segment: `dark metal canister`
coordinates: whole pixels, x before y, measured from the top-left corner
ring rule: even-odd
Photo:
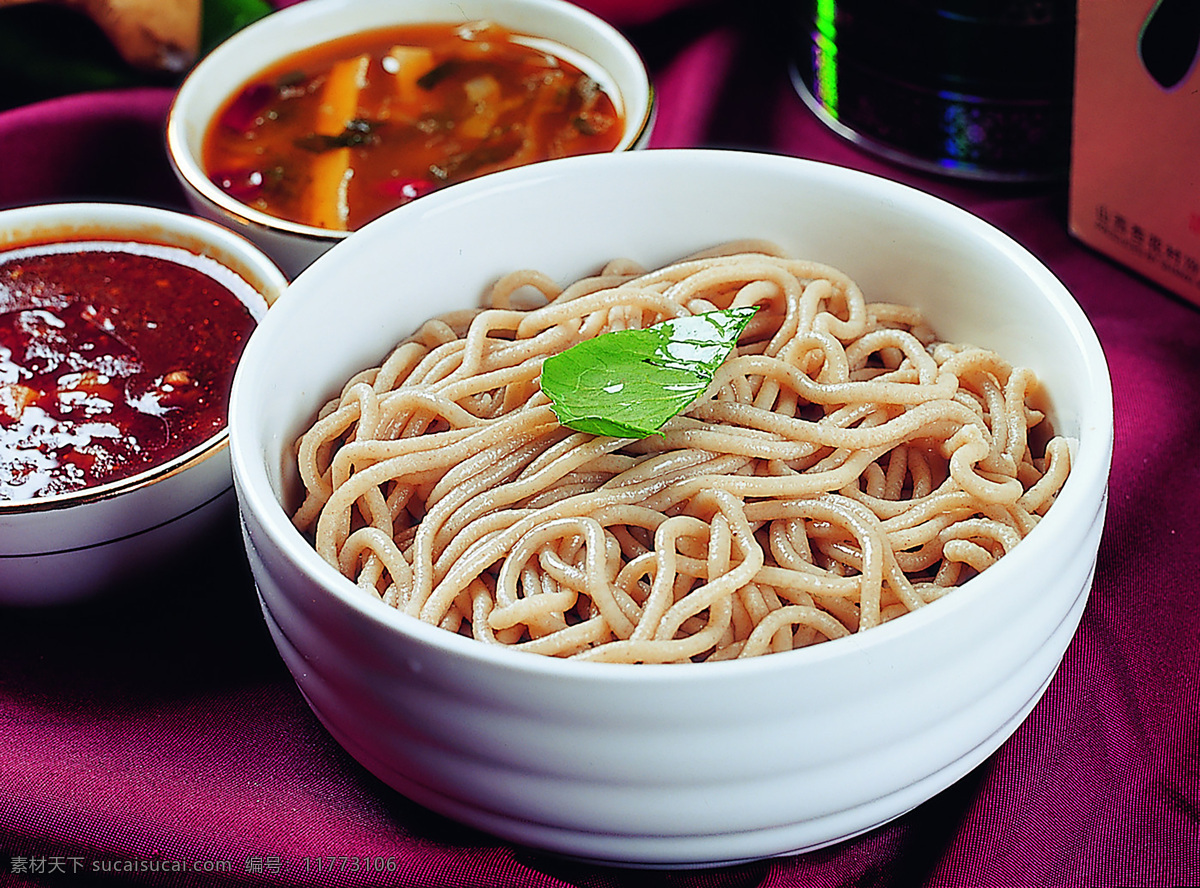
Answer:
[[[1069,163],[1075,22],[1074,0],[799,0],[793,6],[797,34],[793,71],[796,88],[812,109],[834,130],[868,150],[916,168],[966,178],[1000,181],[1050,180],[1065,177]]]

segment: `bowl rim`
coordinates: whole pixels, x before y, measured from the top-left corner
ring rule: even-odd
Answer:
[[[186,126],[186,108],[206,72],[216,70],[227,57],[256,44],[262,35],[303,22],[335,17],[341,8],[355,4],[358,0],[307,0],[303,3],[278,9],[232,35],[213,49],[191,69],[172,98],[167,112],[164,136],[168,161],[178,177],[206,204],[251,230],[291,236],[326,245],[342,241],[353,232],[349,230],[327,229],[273,216],[235,199],[209,179],[200,160],[190,149]],[[574,20],[593,31],[625,58],[640,75],[637,83],[639,94],[644,94],[644,111],[635,123],[627,118],[625,135],[612,153],[630,152],[647,134],[655,117],[657,95],[646,64],[637,48],[615,27],[597,15],[566,0],[504,0],[515,7],[524,6]],[[261,71],[294,53],[290,52],[257,57],[255,70]],[[390,4],[392,22],[402,24],[415,20],[403,14],[403,3]],[[357,32],[340,30],[328,39],[337,39]],[[210,121],[204,120],[202,125],[206,133]],[[627,107],[630,100],[622,95],[622,100]]]
[[[0,230],[6,239],[0,242],[0,258],[15,250],[44,245],[108,241],[164,246],[206,256],[240,278],[270,306],[286,288],[288,281],[278,267],[247,238],[211,221],[166,208],[102,201],[73,201],[0,209]],[[54,511],[110,499],[173,477],[229,448],[229,428],[228,415],[222,428],[175,457],[123,478],[70,491],[20,500],[0,500],[0,518],[18,514]],[[175,233],[183,243],[172,243],[167,233]],[[157,239],[149,233],[150,228],[165,232]],[[217,257],[200,250],[218,250]],[[255,330],[263,319],[255,318]]]
[[[759,674],[790,668],[797,662],[818,662],[886,645],[970,605],[983,595],[1002,594],[998,588],[1020,580],[1020,572],[1060,546],[1058,534],[1087,526],[1086,518],[1104,514],[1114,435],[1112,387],[1107,362],[1097,334],[1081,306],[1053,272],[1015,239],[975,214],[920,189],[870,173],[810,159],[770,153],[716,148],[683,148],[565,158],[497,173],[425,197],[365,226],[381,232],[420,224],[421,215],[435,213],[451,201],[464,205],[493,191],[510,191],[526,177],[546,179],[587,174],[590,166],[649,167],[661,170],[684,164],[714,165],[709,172],[715,176],[723,163],[747,164],[794,178],[819,176],[845,186],[871,188],[888,203],[934,211],[977,235],[1034,281],[1070,331],[1088,378],[1087,397],[1080,400],[1081,427],[1070,473],[1056,502],[1068,505],[1050,509],[1017,549],[959,588],[898,620],[804,648],[757,657],[698,664],[634,664],[579,661],[535,654],[484,643],[423,622],[373,599],[322,558],[297,529],[274,493],[263,462],[250,444],[259,440],[254,432],[242,433],[237,417],[248,400],[246,374],[294,313],[304,311],[307,270],[290,285],[296,299],[285,300],[249,346],[235,378],[230,410],[231,454],[235,486],[241,509],[253,518],[244,522],[246,545],[254,550],[252,523],[285,555],[290,569],[369,622],[439,653],[489,668],[556,678],[682,682],[745,672]],[[369,242],[361,236],[318,258],[310,269],[322,269]],[[271,595],[258,594],[269,610]]]

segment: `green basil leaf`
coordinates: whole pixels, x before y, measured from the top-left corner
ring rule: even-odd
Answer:
[[[667,421],[690,406],[707,389],[717,368],[727,359],[757,307],[741,307],[673,319],[642,329],[614,331],[580,343],[544,361],[539,382],[561,424],[581,432],[638,439],[658,432]]]

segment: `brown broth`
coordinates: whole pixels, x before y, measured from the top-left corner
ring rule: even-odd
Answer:
[[[613,100],[592,78],[567,61],[521,43],[520,36],[494,24],[417,24],[378,30],[335,40],[290,57],[262,72],[227,102],[206,134],[201,161],[210,179],[235,198],[272,216],[326,229],[354,230],[386,212],[438,188],[490,172],[550,158],[612,151],[623,136],[623,123]]]

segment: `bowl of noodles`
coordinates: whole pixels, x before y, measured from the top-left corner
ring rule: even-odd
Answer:
[[[716,150],[667,150],[555,160],[436,193],[367,226],[302,272],[250,341],[234,384],[230,447],[248,551],[269,630],[302,693],[336,740],[386,784],[428,808],[506,839],[558,855],[629,866],[694,868],[811,850],[859,834],[906,812],[968,773],[1010,737],[1052,679],[1086,603],[1103,523],[1113,433],[1110,379],[1094,330],[1064,286],[1028,252],[989,224],[927,194],[865,174],[795,158]]]

